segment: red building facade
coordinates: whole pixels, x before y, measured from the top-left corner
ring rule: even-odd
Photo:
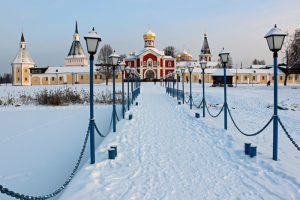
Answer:
[[[141,51],[134,53],[130,53],[129,56],[125,59],[126,67],[128,66],[136,69],[141,76],[141,79],[146,80],[151,80],[163,78],[170,72],[172,73],[176,68],[176,59],[169,56],[165,56],[163,51],[159,51],[155,48],[154,44],[156,36],[150,29],[150,26],[149,29],[143,36],[144,40],[144,47]],[[127,78],[127,74],[125,72],[125,78]]]

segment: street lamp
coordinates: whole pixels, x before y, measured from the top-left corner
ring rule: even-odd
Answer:
[[[265,36],[264,38],[266,38],[269,48],[273,53],[274,63],[274,105],[273,126],[273,160],[277,161],[278,159],[278,112],[277,108],[278,100],[278,86],[277,67],[277,63],[278,51],[281,50],[283,43],[284,39],[287,34],[282,31],[282,30],[277,28],[275,23],[275,27],[270,30]]]
[[[178,69],[176,70],[177,78],[177,101],[178,99],[179,84],[178,86],[179,83],[178,78],[180,74],[180,70]]]
[[[175,90],[174,86],[175,82],[176,72],[174,70],[172,74],[173,76],[173,95],[172,95],[174,99],[174,95],[175,91],[174,88]]]
[[[202,75],[203,89],[203,117],[205,117],[205,107],[206,103],[205,98],[205,80],[204,82],[205,78],[205,70],[207,63],[206,61],[202,59],[200,62],[200,64],[202,71],[203,77]]]
[[[133,68],[131,68],[131,103],[133,106],[133,79],[134,75],[135,71],[134,73],[135,69]]]
[[[130,105],[129,90],[129,78],[131,75],[131,69],[128,65],[125,69],[127,74],[128,86],[128,98],[127,102],[128,106],[128,110],[130,110]]]
[[[188,70],[190,74],[190,109],[192,109],[192,82],[191,79],[192,81],[191,75],[194,68],[192,65],[189,65],[188,68]]]
[[[171,95],[170,90],[171,86],[170,79],[172,75],[172,73],[170,71],[168,74],[169,80],[168,78],[169,82],[168,80],[169,91],[169,95]]]
[[[114,50],[114,53],[109,56],[109,58],[110,62],[113,67],[113,132],[116,132],[116,110],[115,93],[115,68],[118,64],[120,57],[117,53],[116,54]]]
[[[123,60],[120,64],[120,68],[122,72],[122,109],[123,119],[125,118],[125,114],[124,99],[124,75],[125,67],[126,65],[124,61]]]
[[[185,68],[181,68],[182,78],[182,84],[183,90],[182,88],[183,92],[183,100],[182,101],[184,105],[184,103],[185,97],[184,99],[185,95],[184,97],[184,80]]]
[[[101,40],[101,37],[94,31],[94,27],[84,38],[86,41],[87,48],[88,52],[90,55],[90,148],[91,160],[91,164],[94,164],[95,162],[95,151],[94,132],[94,125],[95,127],[94,120],[94,115],[93,96],[93,68],[94,54],[97,52],[98,46]],[[73,74],[72,77],[73,79]]]
[[[224,47],[220,52],[219,55],[221,59],[222,64],[223,62],[224,74],[224,127],[227,131],[227,90],[226,85],[227,81],[226,80],[226,63],[228,62],[228,58],[230,53],[225,50],[224,51]]]

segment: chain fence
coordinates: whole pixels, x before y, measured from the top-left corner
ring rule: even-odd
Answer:
[[[211,114],[206,103],[205,102],[205,106],[210,116],[214,118],[218,117],[221,113],[224,108],[224,103],[221,109],[218,114],[214,116],[214,115]]]
[[[28,200],[41,200],[48,199],[57,195],[66,188],[66,187],[70,182],[74,176],[77,171],[80,164],[85,151],[86,146],[88,139],[90,131],[90,122],[89,124],[83,147],[80,154],[79,158],[73,170],[73,171],[69,177],[61,187],[55,191],[47,195],[39,196],[31,196],[18,193],[14,193],[16,192],[9,190],[8,188],[4,188],[1,184],[0,187],[1,193],[17,199]]]
[[[246,136],[253,136],[257,135],[267,128],[270,123],[271,123],[273,119],[273,115],[271,118],[263,128],[256,132],[252,134],[247,134],[240,130],[240,129],[236,124],[233,118],[229,109],[230,108],[227,108],[229,115],[234,125],[240,133],[241,133]]]
[[[296,148],[296,149],[300,151],[300,146],[299,148],[298,144],[296,144],[296,143],[291,136],[287,131],[280,119],[278,116],[278,120],[280,125],[287,136]]]

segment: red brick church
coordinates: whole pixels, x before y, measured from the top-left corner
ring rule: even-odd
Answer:
[[[151,81],[155,79],[159,79],[166,75],[170,72],[172,73],[176,68],[176,59],[169,56],[164,55],[164,51],[158,51],[155,47],[155,42],[156,34],[151,31],[149,25],[149,30],[143,35],[144,41],[144,47],[141,51],[132,53],[131,51],[129,55],[130,56],[125,59],[126,67],[128,66],[136,69],[141,76],[141,79]],[[127,73],[124,77],[127,78]]]

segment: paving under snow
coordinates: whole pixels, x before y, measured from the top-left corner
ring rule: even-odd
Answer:
[[[117,123],[117,132],[109,134],[96,150],[96,163],[92,166],[88,161],[74,178],[60,199],[183,199],[300,199],[300,153],[291,143],[279,127],[279,161],[272,161],[272,124],[262,133],[257,136],[249,138],[239,134],[228,117],[228,131],[223,130],[223,113],[216,119],[211,118],[206,111],[206,118],[202,117],[202,109],[189,110],[187,105],[177,105],[177,101],[166,94],[164,88],[154,84],[143,84],[141,94],[138,98],[139,105],[133,107],[126,115],[127,119]],[[228,104],[237,123],[245,132],[251,133],[260,129],[272,117],[273,88],[262,86],[240,86],[236,88],[228,88]],[[290,133],[299,145],[300,140],[299,127],[299,86],[286,87],[280,86],[279,101],[290,109],[286,111],[279,111],[279,115]],[[206,100],[216,107],[210,107],[213,114],[217,113],[223,101],[223,88],[216,88],[206,87]],[[244,143],[249,141],[258,146],[258,155],[253,159],[243,153]],[[107,160],[107,150],[110,145],[118,145],[118,157],[114,160]],[[194,94],[196,102],[201,100],[201,85],[194,84],[194,91],[200,94]],[[195,111],[201,113],[201,119],[194,118]],[[133,120],[128,121],[128,113],[133,113]]]

